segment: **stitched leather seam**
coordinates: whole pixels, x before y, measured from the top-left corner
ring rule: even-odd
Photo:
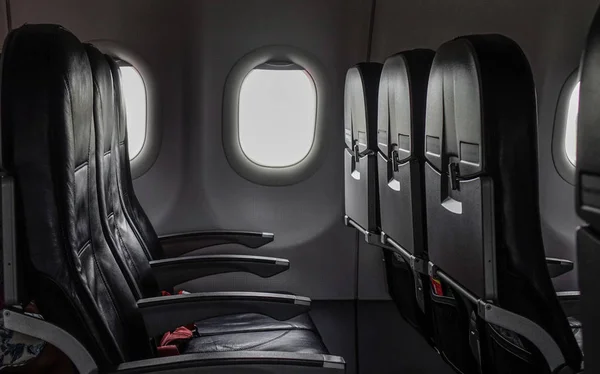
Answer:
[[[90,247],[91,241],[91,239],[89,239],[81,246],[77,252],[78,257],[81,256],[82,253],[85,252],[86,249]]]
[[[87,161],[84,162],[76,167],[74,170],[75,174],[76,173],[82,169],[86,166],[88,166],[89,162]]]

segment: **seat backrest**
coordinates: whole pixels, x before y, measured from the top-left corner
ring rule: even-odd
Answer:
[[[115,92],[118,103],[118,111],[117,115],[118,119],[115,136],[111,139],[111,149],[114,153],[113,160],[116,169],[115,180],[112,182],[117,182],[118,190],[125,214],[129,217],[132,227],[140,241],[149,260],[159,260],[164,258],[165,254],[156,231],[138,200],[134,190],[130,164],[127,129],[125,104],[124,97],[122,93],[121,78],[120,70],[117,61],[110,56],[108,56],[115,83]]]
[[[586,357],[585,368],[591,372],[598,372],[600,368],[600,325],[598,317],[600,313],[600,197],[600,105],[600,37],[600,10],[598,10],[590,28],[580,70],[580,89],[577,136],[576,207],[578,215],[588,224],[579,228],[577,232],[577,252],[579,280],[579,284],[581,292],[581,316],[585,331],[583,342]]]
[[[382,64],[376,63],[361,63],[349,69],[346,76],[344,96],[344,122],[345,130],[344,134],[346,146],[344,153],[345,161],[345,199],[346,215],[368,231],[377,231],[379,223],[379,217],[377,199],[377,178],[375,160],[377,145],[377,104],[380,74],[382,69]]]
[[[153,357],[153,352],[131,291],[104,237],[97,201],[93,114],[93,82],[89,61],[83,46],[71,33],[56,25],[26,25],[11,31],[4,44],[2,67],[2,150],[6,168],[15,177],[17,214],[18,251],[27,254],[29,269],[27,283],[30,291],[45,318],[61,327],[81,341],[94,356],[99,365],[117,364],[123,361]]]
[[[120,87],[120,74],[115,62],[111,57],[107,56],[91,45],[85,45],[86,50],[91,66],[94,82],[94,114],[96,159],[98,175],[98,197],[103,229],[116,257],[120,262],[136,298],[160,296],[160,291],[149,264],[150,254],[137,230],[133,220],[126,209],[122,198],[125,194],[120,191],[119,176],[120,168],[119,153],[122,149],[117,145],[119,133],[121,108]],[[117,74],[112,74],[115,69]]]
[[[377,138],[378,147],[377,166],[381,238],[387,242],[390,239],[410,253],[421,258],[426,258],[423,180],[423,145],[427,83],[434,54],[433,50],[417,49],[396,54],[386,59],[381,75],[378,99]],[[398,254],[384,248],[384,255],[389,293],[403,317],[429,340],[432,334],[431,325],[430,306],[427,298],[429,278],[414,271]]]
[[[422,256],[425,249],[425,236],[423,190],[423,181],[425,113],[427,86],[434,51],[425,49],[418,49],[400,53],[389,57],[384,64],[379,85],[377,130],[379,203],[381,218],[381,228],[384,233],[412,254]]]
[[[579,368],[581,354],[554,290],[546,265],[538,204],[536,110],[536,94],[531,69],[523,52],[514,41],[499,35],[463,36],[444,44],[438,50],[432,66],[428,90],[425,141],[425,156],[427,160],[425,170],[429,260],[477,297],[494,303],[502,308],[527,318],[545,329],[558,344],[570,367]]]

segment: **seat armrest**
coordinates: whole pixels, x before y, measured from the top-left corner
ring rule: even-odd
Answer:
[[[153,273],[161,289],[170,289],[177,285],[187,281],[211,275],[232,272],[245,272],[254,274],[264,278],[271,277],[289,269],[289,261],[285,259],[270,257],[243,255],[201,255],[197,256],[189,256],[150,261],[150,265]]]
[[[581,295],[580,291],[562,291],[556,293],[559,301],[565,313],[569,317],[574,317],[579,319],[581,315],[581,300],[580,302]]]
[[[275,352],[241,351],[235,352],[195,353],[176,356],[149,359],[124,363],[118,366],[112,373],[117,374],[159,373],[164,374],[179,373],[183,372],[197,374],[214,373],[217,367],[220,367],[219,373],[258,372],[268,374],[272,373],[295,374],[301,373],[340,374],[345,373],[345,362],[342,357],[329,355],[309,353]]]
[[[565,259],[551,258],[547,257],[546,262],[550,276],[551,278],[555,278],[568,272],[573,270],[574,266],[573,262]]]
[[[155,336],[174,329],[180,326],[213,317],[235,314],[254,313],[265,315],[281,321],[289,319],[309,311],[311,302],[309,298],[285,294],[253,292],[205,292],[180,295],[165,296],[141,299],[137,303],[138,308],[143,317],[149,336]]]
[[[255,249],[266,245],[274,240],[274,234],[265,232],[233,231],[224,230],[222,231],[202,231],[164,235],[159,238],[165,253],[169,253],[170,256],[176,257],[194,250],[224,244],[238,244]]]

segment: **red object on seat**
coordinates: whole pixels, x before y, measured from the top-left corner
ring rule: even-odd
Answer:
[[[172,332],[168,332],[164,334],[160,342],[160,346],[167,346],[175,342],[188,340],[192,338],[193,334],[191,330],[184,326],[181,326]]]
[[[181,354],[180,353],[176,345],[168,345],[166,346],[161,346],[157,347],[157,352],[159,357],[163,357],[174,356]]]

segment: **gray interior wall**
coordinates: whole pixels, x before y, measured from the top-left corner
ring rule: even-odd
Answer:
[[[343,202],[342,153],[342,92],[345,72],[360,45],[351,46],[346,43],[346,30],[355,31],[351,12],[346,12],[347,2],[342,0],[250,1],[245,0],[221,1],[192,1],[188,34],[194,36],[189,42],[187,59],[194,66],[195,76],[188,82],[199,82],[189,86],[190,95],[184,110],[189,116],[187,130],[186,182],[177,202],[178,211],[172,222],[177,230],[197,228],[200,221],[204,227],[231,228],[274,231],[276,242],[261,250],[262,254],[290,258],[292,269],[273,280],[261,281],[243,274],[232,276],[226,275],[189,283],[186,288],[252,289],[285,290],[308,295],[316,299],[346,299],[354,297],[355,237],[342,223]],[[311,177],[295,185],[280,187],[261,186],[247,181],[235,173],[225,159],[221,143],[222,89],[228,73],[238,59],[255,48],[271,44],[288,44],[312,54],[322,63],[329,78],[331,107],[325,113],[327,147],[320,167]]]
[[[537,89],[539,118],[538,137],[540,200],[543,235],[547,255],[575,260],[575,229],[579,222],[575,214],[574,203],[574,188],[560,177],[555,168],[552,157],[551,141],[554,123],[554,116],[559,92],[565,80],[577,66],[589,25],[599,2],[595,0],[566,1],[558,0],[492,0],[486,1],[458,0],[445,2],[436,0],[404,1],[387,0],[378,0],[373,43],[373,59],[382,61],[389,55],[407,49],[422,47],[435,49],[442,43],[460,35],[478,33],[502,33],[512,38],[521,45],[531,64]],[[575,270],[557,279],[555,285],[558,290],[568,290],[577,289],[577,275]]]
[[[83,0],[12,0],[13,24],[50,22],[63,24],[82,40],[105,39],[116,41],[142,57],[152,71],[158,103],[157,119],[162,138],[158,158],[147,173],[134,182],[138,196],[159,233],[163,234],[202,229],[241,229],[274,231],[277,241],[253,253],[290,258],[293,264],[290,271],[267,281],[244,275],[229,274],[183,285],[190,290],[235,289],[287,290],[320,299],[352,299],[355,294],[356,249],[360,247],[358,292],[361,299],[387,299],[380,251],[368,245],[351,229],[343,227],[342,128],[342,98],[344,75],[347,67],[366,58],[371,0],[222,0],[111,0],[99,1]],[[599,1],[520,0],[454,1],[421,0],[417,1],[377,0],[372,53],[375,60],[383,61],[386,56],[405,49],[420,47],[435,48],[445,41],[461,34],[488,32],[504,33],[521,44],[532,65],[538,90],[539,110],[540,201],[545,244],[549,255],[574,259],[574,229],[578,223],[574,211],[573,187],[559,177],[552,162],[551,141],[555,108],[561,85],[577,64],[587,29]],[[308,179],[294,186],[266,187],[253,184],[238,176],[228,165],[221,144],[221,118],[223,87],[227,74],[235,62],[252,49],[267,44],[290,44],[315,55],[324,66],[330,79],[331,108],[327,109],[327,152],[319,170]],[[574,271],[556,281],[560,290],[576,288],[576,275]],[[242,248],[223,246],[204,253],[248,253]],[[0,36],[6,30],[5,17],[0,17]],[[0,12],[4,11],[4,2],[0,2]]]
[[[146,174],[135,180],[136,193],[160,234],[207,229],[243,229],[275,232],[276,239],[273,243],[252,253],[289,258],[292,265],[288,272],[267,280],[243,274],[228,274],[183,285],[187,290],[284,290],[309,296],[315,299],[351,299],[355,297],[356,236],[353,230],[343,226],[342,106],[344,75],[349,66],[364,59],[366,55],[370,0],[231,0],[225,1],[203,0],[115,0],[97,1],[59,0],[50,2],[43,0],[12,0],[14,26],[26,23],[61,23],[83,40],[106,39],[118,42],[145,60],[154,75],[158,107],[157,119],[162,132],[162,144],[157,160]],[[257,47],[270,44],[288,44],[304,50],[318,58],[329,78],[331,106],[325,112],[327,150],[318,170],[309,178],[295,185],[283,187],[267,187],[254,184],[240,177],[228,164],[222,147],[221,132],[223,86],[228,73],[238,59]],[[203,253],[249,253],[245,248],[222,246]],[[368,274],[360,279],[376,278]],[[379,269],[367,264],[365,269]]]
[[[6,2],[0,2],[0,37],[2,41],[0,41],[0,47],[3,43],[3,41],[8,31],[7,16]]]

